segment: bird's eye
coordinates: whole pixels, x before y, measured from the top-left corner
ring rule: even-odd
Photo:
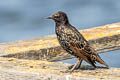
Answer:
[[[59,14],[55,14],[54,17],[57,18],[59,17]]]

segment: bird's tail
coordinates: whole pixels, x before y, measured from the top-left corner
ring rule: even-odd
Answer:
[[[104,65],[108,68],[110,67],[99,57],[101,56],[97,56],[96,61]]]

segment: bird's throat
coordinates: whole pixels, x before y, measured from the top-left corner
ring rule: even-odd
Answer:
[[[69,22],[68,21],[64,21],[56,22],[55,20],[56,26],[68,25],[69,25]]]

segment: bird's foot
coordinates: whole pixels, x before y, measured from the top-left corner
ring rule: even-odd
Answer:
[[[67,68],[69,69],[65,71],[61,71],[61,72],[66,73],[78,72],[78,69],[80,69],[80,64],[78,67],[75,63],[75,65],[72,65]]]
[[[80,69],[81,67],[81,65],[79,65],[75,67],[74,70]],[[73,65],[72,65],[67,68],[70,70],[75,66]]]
[[[70,70],[64,70],[66,71],[61,71],[59,72],[68,73],[72,73],[72,71]]]
[[[59,71],[65,73],[69,73],[78,72],[78,70],[73,70],[69,69],[64,71]]]
[[[65,71],[61,71],[61,72],[68,73],[77,72],[78,70],[76,69],[80,69],[81,63],[82,63],[82,59],[79,58],[76,63],[77,64],[72,65],[67,68],[69,69]]]

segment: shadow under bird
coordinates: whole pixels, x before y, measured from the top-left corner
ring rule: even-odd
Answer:
[[[109,67],[101,58],[97,53],[91,46],[88,42],[83,36],[75,27],[70,24],[67,16],[66,13],[62,12],[63,11],[59,11],[55,13],[51,16],[46,19],[51,19],[55,21],[56,25],[55,29],[56,31],[57,38],[59,42],[59,43],[62,47],[65,50],[70,54],[75,56],[76,58],[77,56],[77,61],[75,65],[70,69],[71,72],[75,70],[76,68],[76,67],[80,66],[83,60],[84,60],[88,63],[91,64],[95,69],[96,67],[96,62],[98,62],[106,66],[106,68],[110,68]]]

